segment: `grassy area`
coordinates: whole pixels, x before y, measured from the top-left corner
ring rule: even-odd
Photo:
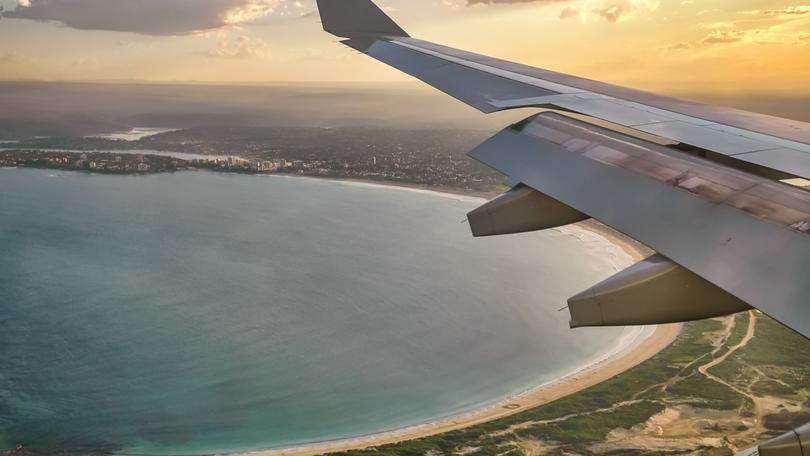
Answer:
[[[792,331],[786,329],[774,320],[761,316],[758,321],[755,338],[741,353],[736,362],[743,362],[750,365],[763,366],[769,375],[782,381],[795,390],[806,388],[810,385],[810,345],[804,337]]]
[[[728,358],[725,362],[711,369],[711,373],[741,388],[751,388],[752,392],[760,396],[794,397],[803,389],[807,389],[810,384],[810,344],[802,337],[763,315],[758,315],[755,336],[750,343]]]
[[[760,396],[790,397],[795,395],[796,393],[795,389],[789,387],[781,383],[769,378],[765,378],[754,382],[751,388],[754,393]]]
[[[742,408],[745,397],[731,389],[704,376],[699,374],[694,374],[689,377],[674,384],[666,390],[666,399],[671,402],[676,402],[687,403],[698,407],[715,409],[720,410],[737,410]]]
[[[591,414],[577,416],[558,423],[539,424],[513,432],[520,438],[530,438],[557,443],[564,443],[571,444],[585,442],[591,442],[603,440],[611,430],[619,428],[630,428],[640,423],[644,423],[652,416],[664,410],[664,405],[647,401],[643,401],[636,403],[630,404],[608,412],[599,412]]]
[[[710,372],[714,375],[740,388],[745,389],[759,375],[757,371],[747,364],[740,361],[739,355],[735,354],[727,358],[726,362],[712,368]]]
[[[754,417],[755,405],[751,399],[701,374],[697,369],[701,365],[724,354],[743,340],[749,325],[749,313],[736,315],[733,329],[717,352],[712,354],[725,333],[726,321],[719,319],[688,323],[676,342],[651,359],[621,375],[576,394],[511,416],[465,429],[420,439],[359,451],[344,452],[340,456],[412,456],[450,454],[501,456],[522,456],[531,441],[542,446],[545,455],[593,455],[589,445],[604,441],[607,435],[616,428],[630,429],[643,424],[667,407],[688,405],[698,410],[709,409],[736,417]],[[758,314],[756,338],[710,371],[743,390],[750,386],[754,392],[782,397],[793,392],[793,388],[767,378],[756,380],[765,365],[769,373],[778,372],[791,378],[789,385],[808,384],[804,366],[810,365],[810,344],[766,317]],[[600,455],[663,455],[685,454],[683,451],[647,450],[628,448]],[[696,444],[686,453],[706,455],[732,455],[728,448]],[[780,426],[804,419],[804,415],[783,414],[769,417],[770,422]],[[740,432],[748,428],[737,423]]]
[[[751,318],[751,315],[748,311],[735,316],[734,321],[735,322],[734,327],[726,340],[723,348],[719,352],[715,354],[715,357],[721,357],[734,347],[742,342],[747,332]]]
[[[764,422],[765,426],[771,429],[779,431],[787,431],[798,427],[806,423],[810,422],[810,413],[806,412],[785,412],[782,413],[771,415],[765,418]]]

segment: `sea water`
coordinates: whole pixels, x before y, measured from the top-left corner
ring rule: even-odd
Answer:
[[[622,330],[569,330],[565,299],[615,272],[621,253],[609,245],[589,246],[563,230],[475,240],[463,220],[466,212],[481,203],[471,199],[323,180],[191,172],[141,176],[117,176],[29,169],[0,169],[0,448],[19,445],[44,452],[186,455],[258,450],[369,434],[433,420],[478,407],[564,374],[613,347]]]

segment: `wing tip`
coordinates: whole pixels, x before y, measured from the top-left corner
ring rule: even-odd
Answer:
[[[336,36],[349,38],[353,37],[374,35],[379,36],[387,36],[408,37],[409,35],[378,6],[371,0],[317,0],[317,4],[324,30]]]

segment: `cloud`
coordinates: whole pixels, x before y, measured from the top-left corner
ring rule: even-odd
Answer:
[[[804,5],[799,6],[791,6],[781,9],[775,9],[767,10],[763,11],[763,14],[770,15],[799,15],[810,14],[810,6]]]
[[[560,19],[574,19],[588,22],[603,21],[613,23],[620,22],[641,14],[655,11],[659,5],[658,0],[603,0],[599,1],[587,1],[577,6],[569,6],[563,9],[560,15]]]
[[[742,42],[746,43],[762,45],[798,45],[806,43],[810,34],[806,33],[792,33],[781,31],[776,28],[759,28],[761,29],[740,30],[736,29],[730,30],[714,30],[705,37],[701,42],[705,44],[723,44],[738,43]]]
[[[736,24],[729,22],[715,22],[711,23],[701,23],[697,26],[704,29],[712,30],[723,29],[727,29],[734,28]]]
[[[668,47],[667,50],[672,51],[682,51],[687,50],[692,48],[691,44],[686,42],[680,42],[673,44]]]
[[[238,37],[234,40],[224,40],[214,49],[207,54],[212,57],[231,59],[235,59],[264,57],[270,54],[269,47],[263,40],[255,39],[243,35]]]
[[[555,3],[567,0],[467,0],[467,5],[471,6],[479,4],[485,4],[489,5],[496,4],[507,4],[530,3],[534,2]]]
[[[98,58],[92,57],[79,56],[72,60],[71,64],[74,66],[97,66],[100,62]]]
[[[747,33],[740,30],[714,30],[702,40],[704,43],[713,44],[723,44],[739,42],[743,40],[746,37]]]
[[[635,15],[646,12],[650,12],[656,10],[659,2],[651,0],[612,0],[607,2],[603,6],[598,8],[594,8],[592,12],[608,22],[614,23]]]
[[[795,6],[790,6],[780,9],[758,10],[751,10],[741,11],[740,14],[751,15],[759,15],[782,16],[794,16],[810,14],[810,6],[806,5],[799,5]]]
[[[0,63],[15,63],[24,61],[25,59],[23,55],[15,51],[8,51],[4,52],[0,52]]]
[[[104,30],[136,33],[150,35],[180,35],[213,30],[228,26],[252,22],[271,13],[280,0],[79,0],[18,0],[17,10],[3,12],[1,17],[8,18],[58,22],[73,28],[85,30]]]
[[[567,19],[572,19],[579,18],[581,13],[579,9],[574,7],[568,7],[564,8],[560,13],[559,18],[564,20]]]
[[[451,8],[472,7],[481,7],[497,5],[517,5],[534,3],[539,4],[551,4],[575,1],[573,0],[441,0],[441,3],[446,6]],[[381,6],[383,10],[388,11],[392,9],[391,7]]]

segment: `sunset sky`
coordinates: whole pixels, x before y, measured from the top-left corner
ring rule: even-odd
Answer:
[[[412,36],[537,66],[646,89],[694,90],[789,89],[809,90],[810,84],[810,5],[792,0],[511,0],[382,0],[378,1]],[[377,62],[335,44],[336,39],[321,31],[313,0],[0,0],[4,10],[0,19],[0,80],[111,80],[253,82],[364,81],[406,81],[408,77]]]

